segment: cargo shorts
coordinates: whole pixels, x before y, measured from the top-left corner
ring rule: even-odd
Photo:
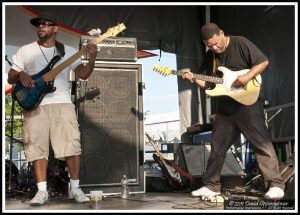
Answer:
[[[63,160],[67,157],[81,154],[80,135],[79,126],[76,115],[74,104],[70,103],[59,103],[55,104],[49,104],[40,106],[33,110],[28,111],[26,110],[23,111],[24,116],[23,131],[23,140],[25,148],[25,155],[28,162],[30,162],[41,159],[48,159],[49,153],[49,146],[51,145],[54,152],[54,157],[57,159]]]

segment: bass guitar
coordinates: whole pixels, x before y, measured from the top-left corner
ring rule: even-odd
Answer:
[[[158,155],[154,154],[153,155],[154,160],[158,163],[164,174],[167,180],[169,186],[174,190],[179,190],[181,189],[183,185],[183,181],[181,177],[182,176],[186,177],[189,181],[192,186],[194,182],[193,176],[188,173],[187,173],[176,164],[164,158],[162,154],[161,154],[154,141],[150,136],[149,134],[145,133],[149,141],[155,150],[157,154]]]
[[[53,57],[49,64],[43,70],[36,74],[30,77],[35,81],[35,86],[32,88],[27,88],[22,85],[19,80],[14,87],[12,92],[20,106],[26,110],[30,110],[36,108],[40,103],[45,95],[49,93],[53,92],[57,89],[54,86],[54,78],[62,71],[68,66],[78,59],[85,53],[85,49],[83,47],[82,49],[70,57],[65,61],[54,68],[53,68],[56,63],[62,58],[58,55]],[[92,40],[91,43],[96,45],[102,41],[106,38],[111,36],[115,36],[122,31],[126,29],[125,24],[119,24],[119,25],[109,29],[107,32]]]
[[[246,69],[238,71],[232,71],[225,67],[218,67],[218,71],[221,73],[220,77],[210,76],[199,74],[193,74],[195,79],[197,79],[209,82],[216,84],[216,85],[213,89],[209,89],[205,90],[206,94],[213,97],[216,96],[228,96],[232,98],[238,102],[244,105],[251,105],[255,103],[258,99],[260,91],[261,83],[262,82],[260,74],[258,75],[250,81],[248,83],[246,86],[238,88],[234,87],[233,84],[237,77],[246,74],[250,69]],[[172,74],[175,75],[182,76],[185,72],[190,71],[190,69],[174,70],[167,67],[157,66],[153,66],[153,70],[165,76]]]

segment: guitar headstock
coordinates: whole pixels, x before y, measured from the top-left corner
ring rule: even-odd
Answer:
[[[154,65],[153,67],[153,71],[157,72],[164,76],[166,76],[172,74],[172,70],[168,67],[166,67]]]
[[[106,33],[103,34],[103,36],[110,37],[110,36],[114,36],[118,35],[118,34],[126,29],[125,25],[122,23],[120,24],[119,24],[116,26],[108,29]]]
[[[96,45],[106,38],[109,37],[114,37],[126,29],[126,26],[122,23],[114,27],[108,29],[104,34],[100,35],[100,37],[93,39],[91,42]]]

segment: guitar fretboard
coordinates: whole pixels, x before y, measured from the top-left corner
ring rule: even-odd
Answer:
[[[51,81],[63,70],[68,66],[71,64],[83,55],[85,51],[86,50],[82,49],[81,50],[70,57],[67,60],[60,64],[56,67],[43,76],[44,81],[47,82]]]
[[[56,67],[43,76],[44,81],[47,82],[51,81],[63,70],[68,66],[74,62],[84,54],[85,52],[84,48],[82,48],[82,49],[67,59],[67,60],[60,64]],[[107,35],[106,33],[96,38],[91,41],[91,43],[96,45],[101,42],[110,35]]]
[[[194,77],[197,79],[210,82],[217,84],[221,84],[223,83],[223,79],[218,77],[204,75],[200,74],[195,74],[194,72]],[[171,70],[171,73],[174,75],[182,76],[184,72],[184,70]]]
[[[166,160],[165,159],[159,150],[154,141],[150,136],[149,134],[145,133],[149,141],[155,150],[156,152],[162,160]]]

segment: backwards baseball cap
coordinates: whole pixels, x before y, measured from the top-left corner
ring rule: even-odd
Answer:
[[[56,25],[58,25],[58,21],[57,17],[53,14],[48,12],[42,12],[38,14],[37,17],[31,19],[30,22],[32,25],[37,26],[40,22],[40,20],[49,21]]]

